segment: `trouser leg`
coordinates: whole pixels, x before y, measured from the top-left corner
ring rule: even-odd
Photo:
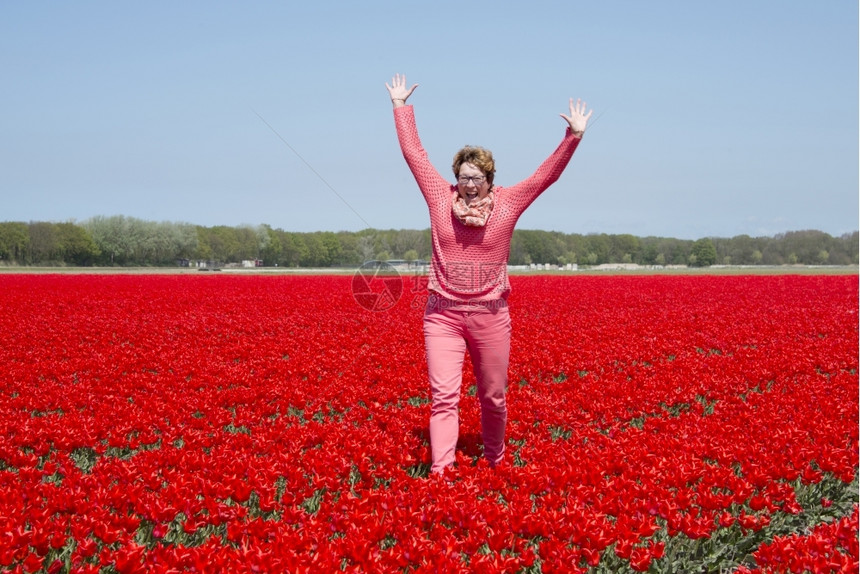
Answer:
[[[431,472],[440,472],[455,462],[455,450],[458,438],[459,416],[459,399],[466,346],[464,337],[462,316],[456,312],[428,309],[424,317],[425,346],[431,392],[430,436],[432,460]]]
[[[494,466],[502,461],[505,449],[505,431],[507,414],[505,393],[508,379],[508,371],[510,352],[511,326],[510,315],[506,306],[491,312],[470,314],[466,317],[468,346],[477,381],[477,391],[481,407],[482,436],[485,456],[490,464]]]

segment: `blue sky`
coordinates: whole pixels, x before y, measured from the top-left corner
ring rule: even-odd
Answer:
[[[412,98],[424,146],[437,168],[447,176],[453,153],[465,144],[488,146],[497,158],[496,184],[508,186],[528,176],[563,137],[568,97],[581,97],[595,110],[592,124],[566,173],[520,219],[519,228],[581,233],[625,233],[686,238],[772,235],[789,230],[818,229],[836,235],[858,229],[858,5],[855,0],[595,1],[410,2],[317,0],[313,2],[25,2],[0,4],[0,221],[81,221],[96,215],[125,215],[155,221],[183,221],[208,226],[264,223],[291,231],[427,228],[428,212],[398,149],[385,83],[397,72],[420,84]]]

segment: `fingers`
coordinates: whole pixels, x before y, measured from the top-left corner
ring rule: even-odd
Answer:
[[[415,84],[410,88],[406,89],[406,75],[396,74],[392,79],[391,84],[385,83],[386,87],[390,90],[398,90],[407,91],[410,95],[419,84]]]
[[[570,114],[571,117],[575,115],[582,116],[586,118],[590,117],[593,111],[593,110],[588,111],[588,113],[586,116],[587,103],[581,100],[582,99],[577,99],[575,103],[573,98],[570,98],[569,102]]]

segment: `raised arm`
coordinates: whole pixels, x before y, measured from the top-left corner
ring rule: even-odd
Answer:
[[[430,206],[435,205],[450,198],[451,190],[451,185],[432,165],[421,143],[415,122],[413,106],[405,104],[418,84],[406,87],[406,77],[398,74],[393,79],[391,85],[386,83],[394,108],[393,112],[397,134],[402,153],[421,191]]]
[[[417,83],[408,88],[406,86],[406,76],[404,75],[396,74],[392,80],[392,84],[390,85],[386,82],[386,88],[388,89],[394,109],[403,106],[418,85]]]
[[[580,100],[575,101],[570,98],[570,115],[560,114],[567,122],[569,130],[557,148],[530,177],[507,189],[513,211],[519,216],[537,197],[551,185],[556,182],[568,164],[573,154],[580,142],[593,111],[586,111],[586,104]]]

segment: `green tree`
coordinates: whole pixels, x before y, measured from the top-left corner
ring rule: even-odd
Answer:
[[[24,263],[29,247],[30,239],[28,224],[21,222],[2,222],[0,225],[0,260],[4,263],[12,262],[19,263]]]
[[[665,240],[662,252],[665,256],[666,264],[675,265],[684,264],[686,261],[689,253],[691,242],[672,238]]]
[[[83,226],[89,233],[100,252],[99,263],[113,265],[124,265],[131,259],[133,252],[134,239],[131,230],[131,223],[129,219],[121,216],[96,216],[84,222]]]
[[[375,242],[375,234],[370,230],[365,230],[360,232],[356,243],[356,249],[362,262],[373,260],[375,252],[374,246]]]
[[[830,252],[830,262],[834,264],[848,265],[851,264],[857,265],[860,253],[860,233],[856,231],[852,233],[846,233],[835,239],[833,247]]]
[[[510,265],[521,265],[528,264],[526,261],[527,254],[521,241],[519,232],[516,229],[513,234],[509,250],[508,260]]]
[[[305,267],[316,267],[321,266],[326,254],[326,250],[319,233],[307,233],[302,235],[306,249],[304,255],[300,262],[300,266]]]
[[[238,261],[237,256],[242,247],[235,228],[227,226],[215,226],[207,230],[208,242],[212,252],[212,259],[219,262],[233,262]]]
[[[609,237],[610,249],[609,262],[621,262],[628,263],[639,260],[640,242],[638,238],[629,234],[622,234],[620,235],[614,235]]]
[[[611,250],[609,236],[606,234],[590,234],[586,236],[586,263],[593,265],[608,263],[610,259],[610,254]]]
[[[233,229],[236,242],[235,250],[229,254],[225,261],[233,262],[237,262],[245,260],[254,260],[258,258],[261,250],[261,244],[264,239],[264,235],[258,232],[258,228],[250,225],[243,225]]]
[[[360,265],[364,260],[359,252],[358,244],[359,240],[359,236],[355,233],[341,231],[336,234],[340,248],[340,263],[350,265]]]
[[[657,264],[658,255],[661,255],[655,242],[647,242],[643,247],[641,254],[641,263],[648,265],[653,265]]]
[[[323,248],[323,258],[320,264],[324,266],[329,266],[341,263],[342,252],[341,249],[341,245],[336,234],[332,232],[322,232],[320,237]]]
[[[212,260],[212,249],[209,240],[209,234],[207,228],[200,226],[196,226],[195,230],[197,235],[196,247],[193,253],[193,258],[198,260],[207,261]]]
[[[260,226],[261,232],[266,234],[267,238],[260,251],[260,259],[262,259],[264,265],[271,265],[280,264],[282,252],[282,245],[279,233],[266,224]]]
[[[559,257],[563,255],[566,247],[564,240],[556,241],[560,238],[558,233],[538,230],[523,230],[519,232],[519,239],[523,251],[528,254],[531,262],[540,263],[556,263]]]
[[[425,238],[422,231],[416,230],[403,229],[397,231],[393,239],[392,245],[394,250],[395,258],[399,258],[406,259],[405,254],[410,250],[416,253],[415,259],[419,259],[417,254],[428,251],[425,244]]]
[[[692,266],[699,267],[705,267],[713,265],[716,261],[717,256],[715,246],[710,238],[703,238],[694,242],[691,251],[690,261]]]
[[[308,248],[304,238],[304,234],[289,232],[284,232],[281,236],[282,253],[281,260],[281,265],[289,267],[297,267],[303,264],[302,262],[306,260],[308,256]]]
[[[60,254],[62,259],[65,263],[69,263],[80,266],[91,266],[100,253],[98,247],[87,230],[84,227],[68,222],[64,223],[54,224],[59,241]]]
[[[61,261],[61,256],[60,237],[54,224],[49,222],[31,222],[29,225],[29,231],[30,239],[28,257],[27,256],[28,263],[42,263],[57,262]]]

